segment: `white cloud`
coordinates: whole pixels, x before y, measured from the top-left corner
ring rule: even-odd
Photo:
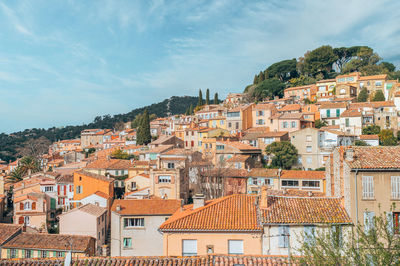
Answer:
[[[34,36],[33,32],[28,29],[26,25],[20,20],[13,10],[4,4],[5,3],[0,2],[0,5],[1,9],[6,17],[7,17],[10,23],[15,29],[18,32],[25,35],[32,37],[34,37]]]

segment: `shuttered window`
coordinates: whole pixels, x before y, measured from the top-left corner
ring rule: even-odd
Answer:
[[[196,256],[197,254],[197,240],[182,240],[182,256]]]
[[[368,211],[364,212],[364,230],[367,234],[369,231],[369,230],[374,228],[374,216],[375,216],[374,212],[373,212]]]
[[[278,226],[279,233],[278,231],[279,237],[279,247],[282,248],[286,248],[288,247],[289,235],[289,226]]]
[[[304,226],[304,242],[310,245],[312,245],[314,242],[314,236],[315,226]]]
[[[362,179],[363,195],[362,195],[364,199],[373,199],[374,197],[374,183],[373,176],[363,176]]]
[[[244,254],[243,244],[243,240],[228,240],[228,250],[229,254],[237,254],[241,255]]]
[[[391,198],[394,199],[400,199],[400,176],[392,176],[391,179]]]

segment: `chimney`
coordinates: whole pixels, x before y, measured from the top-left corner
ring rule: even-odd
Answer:
[[[205,204],[205,198],[204,194],[196,194],[193,198],[193,210],[199,208],[199,207],[203,207]]]
[[[313,195],[312,191],[308,191],[308,193],[307,193],[309,197],[312,197]]]
[[[261,189],[261,192],[260,205],[261,208],[268,208],[269,206],[268,195],[267,190],[268,192],[268,188],[267,186],[263,186]]]
[[[354,159],[354,152],[353,148],[349,147],[351,148],[349,148],[346,150],[346,154],[345,159],[350,162],[352,162]]]
[[[121,205],[117,205],[116,208],[117,213],[118,212],[121,211]]]

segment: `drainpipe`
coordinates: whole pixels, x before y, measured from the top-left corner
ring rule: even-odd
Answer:
[[[358,211],[358,192],[357,179],[358,169],[356,169],[355,176],[355,201],[356,217],[356,224],[358,224],[358,218],[359,220]],[[357,229],[356,232],[356,237],[357,241],[356,246],[357,244],[357,250],[359,247],[359,237]]]

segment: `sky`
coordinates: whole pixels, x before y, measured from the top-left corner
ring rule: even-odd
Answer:
[[[217,91],[221,98],[232,92],[242,92],[245,86],[253,82],[254,75],[276,61],[301,57],[305,52],[323,45],[340,46],[368,45],[386,60],[400,68],[400,1],[350,0],[321,1],[301,0],[252,1],[248,0],[219,0],[213,1],[167,0],[121,1],[117,0],[53,1],[25,1],[3,0],[0,4],[0,132],[10,133],[28,128],[44,128],[89,123],[98,115],[125,113],[133,109],[164,100],[172,96],[197,95],[199,89],[210,88],[211,96]]]

